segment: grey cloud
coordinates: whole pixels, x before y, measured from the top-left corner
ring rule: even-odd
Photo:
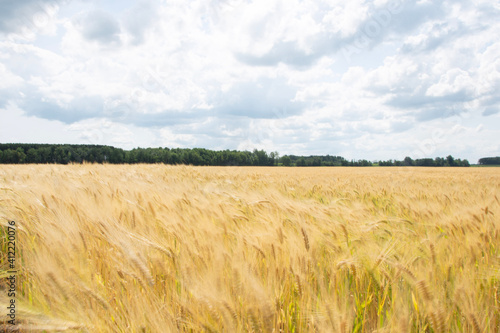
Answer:
[[[245,82],[236,85],[227,92],[220,92],[211,102],[215,106],[211,109],[167,109],[157,112],[158,105],[146,102],[140,103],[130,103],[125,101],[119,96],[112,97],[105,100],[100,96],[90,96],[86,95],[75,98],[69,103],[62,106],[57,103],[57,101],[44,99],[35,86],[28,86],[24,89],[25,99],[17,99],[28,115],[51,120],[58,120],[67,124],[91,118],[103,117],[113,121],[148,128],[157,128],[165,126],[177,126],[206,120],[210,117],[218,120],[220,127],[230,131],[240,128],[249,118],[258,119],[282,119],[302,113],[305,103],[291,101],[295,98],[296,89],[289,86],[282,79],[262,79],[255,82]],[[5,98],[0,98],[0,102],[4,102],[11,98],[11,94]]]
[[[419,121],[423,122],[424,121],[428,121],[441,118],[445,118],[448,116],[452,116],[449,111],[445,108],[429,107],[431,108],[427,108],[416,111],[414,115],[416,120]]]
[[[465,90],[442,96],[429,96],[425,95],[426,87],[422,87],[412,93],[404,92],[398,93],[388,100],[385,104],[398,110],[403,111],[403,114],[417,121],[422,122],[440,118],[449,118],[467,112],[469,103],[476,98],[469,91]],[[397,133],[399,129],[404,130],[411,127],[410,123],[405,122],[392,129]]]
[[[50,7],[54,7],[64,2],[61,0],[0,0],[0,32],[7,33],[19,33],[24,29],[35,30],[45,23],[49,15],[46,10]]]
[[[25,96],[31,96],[23,100],[19,100],[20,105],[28,115],[50,120],[57,120],[67,124],[74,123],[83,120],[93,118],[105,118],[115,122],[126,124],[132,124],[140,127],[151,128],[155,128],[182,124],[191,122],[195,118],[199,120],[205,110],[192,110],[188,111],[172,110],[167,110],[157,113],[143,113],[157,106],[145,104],[139,106],[125,103],[119,103],[109,106],[110,102],[97,95],[75,97],[68,105],[61,106],[55,101],[44,99],[33,87],[32,92],[25,91]]]
[[[485,98],[482,104],[482,106],[488,107],[489,106],[496,106],[500,105],[500,81],[495,84],[493,89],[490,93],[488,97],[488,95],[484,96]]]
[[[7,94],[4,95],[3,93],[1,94],[0,95],[0,109],[5,107],[7,104],[10,98],[11,97]]]
[[[491,106],[491,107],[484,108],[486,109],[482,112],[483,117],[484,116],[488,116],[498,114],[500,112],[500,108],[498,107]]]
[[[388,101],[386,105],[404,109],[409,109],[424,108],[428,106],[435,106],[458,105],[470,102],[473,98],[467,91],[463,90],[456,93],[436,97],[432,96],[426,96],[422,91],[417,93],[411,94],[399,94]]]
[[[85,119],[97,117],[102,114],[103,106],[103,99],[99,96],[87,96],[77,97],[66,107],[62,107],[54,102],[46,101],[41,97],[33,94],[27,99],[20,102],[22,107],[28,115],[50,120],[57,120],[67,124],[70,124]]]
[[[296,89],[290,86],[282,79],[273,79],[265,78],[255,82],[244,82],[234,85],[228,92],[220,92],[211,102],[214,106],[214,112],[219,115],[233,115],[251,118],[282,118],[301,113],[305,107],[305,103],[292,101],[295,97]]]
[[[409,115],[411,115],[418,121],[423,122],[441,118],[450,118],[455,116],[459,116],[465,114],[470,111],[465,103],[444,103],[440,104],[435,104],[420,108],[419,110],[410,111]]]
[[[163,112],[152,114],[146,114],[135,112],[131,114],[126,118],[122,120],[122,122],[129,123],[142,127],[155,128],[159,127],[170,126],[189,123],[195,120],[195,119],[199,121],[203,118],[202,111],[197,111],[193,110],[188,112],[176,110],[164,110]]]
[[[154,21],[158,15],[158,11],[153,1],[147,0],[142,1],[129,11],[126,14],[123,20],[123,23],[126,30],[132,37],[132,44],[137,45],[141,44],[144,40],[144,36],[146,32],[151,26]]]
[[[414,123],[409,121],[394,121],[393,123],[392,121],[390,128],[392,133],[399,133],[404,132],[414,127]]]
[[[446,11],[452,7],[444,1],[430,1],[422,3],[418,3],[413,1],[411,2],[404,2],[401,8],[401,12],[394,14],[391,18],[391,30],[400,34],[404,34],[413,30],[419,26],[424,22],[435,19],[446,19]]]
[[[144,102],[136,103],[124,101],[120,96],[115,96],[107,99],[105,105],[104,109],[101,113],[101,117],[104,117],[113,121],[125,124],[132,124],[140,127],[151,128],[157,128],[167,126],[171,126],[190,123],[195,119],[199,121],[209,115],[207,110],[194,109],[184,110],[164,109],[158,112],[158,105],[152,103]]]
[[[112,15],[106,12],[98,10],[94,10],[76,18],[75,22],[82,34],[87,40],[96,41],[102,44],[120,44],[120,39],[119,34],[121,30],[119,23]]]

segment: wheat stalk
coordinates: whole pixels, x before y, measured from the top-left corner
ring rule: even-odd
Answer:
[[[310,248],[309,239],[309,238],[304,228],[301,228],[301,230],[303,237],[305,247],[308,252]]]

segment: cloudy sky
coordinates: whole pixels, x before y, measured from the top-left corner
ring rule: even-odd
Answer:
[[[128,149],[136,147],[194,147],[248,150],[256,148],[288,154],[328,154],[357,159],[401,159],[408,155],[416,158],[452,155],[475,163],[479,157],[500,155],[500,2],[496,0],[440,1],[432,0],[343,0],[138,0],[0,0],[0,142],[105,144]]]

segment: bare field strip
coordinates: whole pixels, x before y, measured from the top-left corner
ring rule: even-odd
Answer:
[[[0,317],[6,323],[8,299],[4,281],[6,277],[6,225],[11,219],[17,223],[17,322],[22,331],[115,332],[469,332],[500,332],[500,168],[309,168],[203,167],[153,165],[1,165],[0,171],[1,256]]]

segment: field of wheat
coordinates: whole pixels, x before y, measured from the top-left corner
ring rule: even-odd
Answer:
[[[5,165],[0,167],[1,270],[0,303],[3,332],[8,329],[6,279],[7,275],[6,230],[9,221],[16,221],[17,306],[16,328],[29,332],[426,332],[500,332],[500,168],[260,168],[168,166],[162,165],[84,165]]]

